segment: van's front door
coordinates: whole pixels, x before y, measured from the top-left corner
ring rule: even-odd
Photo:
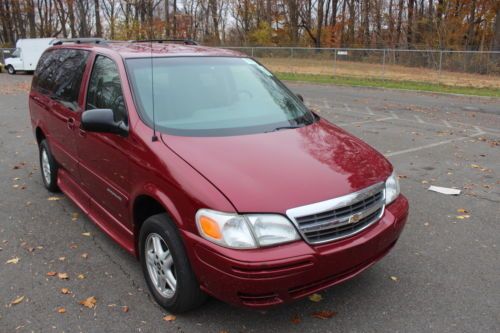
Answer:
[[[119,241],[132,236],[132,230],[128,213],[130,188],[128,159],[129,153],[129,138],[114,134],[87,132],[80,129],[77,137],[78,143],[79,167],[82,184],[91,197],[91,214],[96,214],[96,220],[104,226]],[[127,123],[127,114],[119,75],[116,63],[106,56],[96,55],[87,90],[85,109],[112,109],[116,120],[122,120]]]

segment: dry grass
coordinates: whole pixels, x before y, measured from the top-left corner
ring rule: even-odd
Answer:
[[[410,81],[419,82],[438,83],[451,86],[464,87],[489,88],[500,89],[500,77],[456,72],[442,71],[440,75],[437,71],[425,68],[409,67],[397,65],[386,65],[384,69],[381,64],[377,64],[343,61],[337,61],[335,69],[333,60],[306,59],[298,58],[259,58],[258,60],[274,72],[306,74],[333,75],[351,77],[387,79],[397,81]]]

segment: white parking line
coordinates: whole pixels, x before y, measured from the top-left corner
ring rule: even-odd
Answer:
[[[391,110],[391,111],[388,112],[391,114],[392,118],[397,119],[399,119],[399,117],[395,112]]]
[[[414,116],[415,118],[419,123],[424,124],[425,123],[419,116],[415,115]]]
[[[485,133],[481,131],[481,132],[476,133],[469,136],[456,138],[437,142],[417,147],[407,149],[403,150],[384,154],[384,156],[389,157],[400,155],[404,154],[418,151],[446,144],[457,141],[460,141],[468,139],[484,134]]]
[[[335,125],[342,126],[346,126],[363,124],[368,123],[379,122],[394,119],[391,117],[382,117],[384,118],[373,119],[361,121],[352,122],[348,123],[338,123]]]
[[[446,120],[442,120],[442,121],[445,125],[446,127],[450,128],[454,127]]]

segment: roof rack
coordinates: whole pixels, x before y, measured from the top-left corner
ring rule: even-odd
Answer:
[[[108,41],[102,38],[69,38],[67,39],[58,39],[52,44],[55,45],[61,45],[64,43],[73,43],[80,44],[87,43],[104,44]]]
[[[147,42],[163,43],[165,42],[182,43],[186,45],[199,45],[197,42],[191,39],[175,38],[169,38],[165,39],[157,39],[137,40],[129,40],[130,43]]]

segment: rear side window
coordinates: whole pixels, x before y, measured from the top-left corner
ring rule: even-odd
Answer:
[[[119,73],[116,65],[113,60],[103,56],[97,56],[93,68],[88,88],[86,106],[86,110],[93,109],[112,109],[114,114],[114,121],[124,121],[127,125],[127,114],[123,96]]]
[[[89,51],[69,49],[62,49],[47,52],[43,55],[39,61],[33,83],[33,88],[61,102],[72,109],[76,109],[80,87]]]

